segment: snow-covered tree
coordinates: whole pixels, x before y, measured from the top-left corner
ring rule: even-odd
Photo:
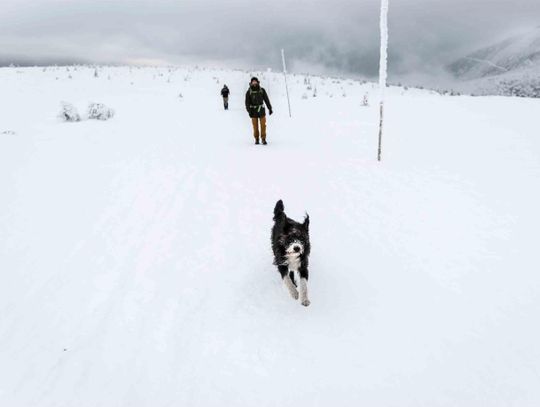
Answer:
[[[365,93],[363,97],[362,104],[362,106],[369,106],[369,98],[368,93]]]

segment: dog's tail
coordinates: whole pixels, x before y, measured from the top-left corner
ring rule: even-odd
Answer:
[[[276,220],[283,216],[284,214],[284,205],[282,200],[278,200],[276,204],[274,210],[274,220]]]

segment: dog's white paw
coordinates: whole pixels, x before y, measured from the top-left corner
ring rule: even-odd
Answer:
[[[304,306],[306,306],[306,307],[310,305],[310,300],[306,298],[307,299],[302,300],[301,304]]]

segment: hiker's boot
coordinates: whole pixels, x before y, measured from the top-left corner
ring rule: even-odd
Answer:
[[[262,142],[263,145],[267,145],[266,139],[263,139]]]
[[[255,142],[256,145],[259,145],[260,144],[259,139],[256,139]]]

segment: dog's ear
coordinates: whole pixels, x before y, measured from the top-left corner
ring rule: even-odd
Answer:
[[[306,230],[309,230],[309,226],[310,220],[309,216],[306,212],[305,218],[303,224],[303,225]]]
[[[283,217],[284,213],[284,205],[282,200],[278,200],[276,204],[274,210],[274,220],[276,220]]]

